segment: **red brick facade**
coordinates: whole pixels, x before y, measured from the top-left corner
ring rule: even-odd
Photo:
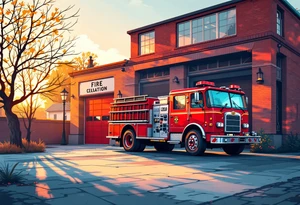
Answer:
[[[263,128],[266,133],[276,133],[276,59],[278,49],[277,44],[282,44],[281,52],[285,57],[285,63],[282,72],[282,103],[283,133],[292,132],[299,132],[300,116],[299,111],[300,96],[296,95],[300,82],[300,70],[298,69],[300,62],[300,31],[299,26],[300,20],[283,1],[277,0],[246,0],[242,1],[232,1],[233,3],[201,12],[196,12],[169,20],[162,23],[158,23],[127,32],[131,35],[131,60],[134,70],[147,69],[153,67],[165,66],[167,65],[171,66],[170,80],[175,74],[185,80],[186,75],[180,74],[181,71],[176,68],[172,69],[172,64],[184,63],[195,60],[228,53],[232,50],[252,50],[252,95],[253,129],[258,129]],[[181,47],[177,47],[177,39],[176,29],[178,23],[193,19],[213,13],[236,7],[236,35],[224,38]],[[147,55],[139,56],[138,50],[139,46],[139,34],[143,33],[149,31],[155,31],[155,53]],[[276,19],[277,9],[282,9],[284,16],[284,36],[279,36],[276,32]],[[260,67],[264,74],[264,84],[260,85],[256,83],[256,73]],[[171,84],[170,89],[181,87],[189,87],[186,83],[180,85],[176,84]],[[248,44],[252,42],[252,47]]]
[[[75,97],[71,100],[71,139],[75,143],[84,142],[84,122],[85,118],[83,114],[85,98],[79,96],[78,89],[81,82],[110,77],[115,77],[114,94],[116,98],[119,90],[126,96],[142,94],[142,86],[145,82],[149,84],[159,81],[169,82],[169,90],[190,87],[195,80],[215,76],[215,80],[222,83],[241,82],[249,98],[250,114],[252,129],[257,131],[261,129],[270,134],[285,134],[291,132],[300,132],[300,116],[299,111],[300,97],[299,93],[300,79],[300,15],[295,12],[292,7],[283,0],[235,0],[160,22],[127,32],[131,37],[131,56],[128,63],[122,62],[96,67],[88,70],[77,72],[72,75],[72,93]],[[177,47],[177,24],[183,22],[232,8],[236,8],[236,30],[235,35],[181,47]],[[220,68],[202,71],[196,75],[189,73],[189,67],[191,63],[213,58],[217,59],[228,54],[237,55],[242,52],[251,54],[252,58],[250,63],[234,67]],[[139,56],[139,35],[150,31],[155,31],[155,53]],[[142,72],[157,68],[169,68],[169,75],[149,80],[142,79]],[[277,9],[283,13],[283,36],[277,35]],[[277,81],[277,64],[278,56],[283,59],[281,81]],[[259,68],[264,72],[264,83],[259,85],[256,81]],[[280,133],[278,130],[278,112],[282,117]],[[175,77],[179,79],[179,83],[172,82]],[[282,93],[277,92],[282,83]],[[279,53],[278,45],[282,46]],[[281,109],[275,109],[282,104]]]

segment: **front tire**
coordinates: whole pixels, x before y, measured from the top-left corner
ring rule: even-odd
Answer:
[[[156,143],[155,145],[154,143],[154,148],[159,152],[170,152],[174,149],[175,145],[173,144],[168,144]]]
[[[192,130],[188,132],[185,138],[185,148],[186,150],[189,154],[194,156],[203,155],[206,149],[206,142],[203,138],[199,131],[197,130]]]
[[[130,152],[134,152],[139,151],[140,147],[140,141],[136,139],[136,136],[134,131],[130,129],[125,131],[122,138],[122,142],[124,150]]]
[[[229,155],[239,155],[242,151],[243,153],[243,151],[245,147],[245,145],[236,145],[232,144],[234,145],[227,145],[223,147],[224,152],[225,152]]]

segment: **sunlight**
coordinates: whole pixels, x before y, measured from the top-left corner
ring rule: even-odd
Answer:
[[[100,190],[101,191],[111,193],[115,195],[117,195],[117,193],[116,192],[112,190],[107,187],[94,183],[92,183],[96,189]]]
[[[140,197],[144,197],[145,196],[138,191],[136,190],[128,190],[129,192],[135,195]]]
[[[47,173],[45,169],[41,166],[40,167],[36,167],[36,178],[40,180],[45,180],[47,177]]]
[[[41,197],[48,199],[54,198],[53,197],[53,195],[49,193],[51,191],[48,185],[46,184],[40,183],[42,184],[38,184],[36,187],[36,190],[35,191],[38,196]]]

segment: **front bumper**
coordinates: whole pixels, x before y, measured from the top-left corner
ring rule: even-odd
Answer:
[[[210,143],[213,144],[257,144],[261,142],[261,136],[236,136],[218,135],[212,135],[210,139]]]

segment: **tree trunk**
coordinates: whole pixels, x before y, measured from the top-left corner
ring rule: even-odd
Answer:
[[[22,142],[20,126],[20,123],[18,118],[17,115],[12,112],[11,109],[7,108],[4,108],[5,110],[7,120],[10,133],[10,143],[13,144],[17,145],[19,147],[23,147]]]
[[[28,125],[27,129],[26,127],[27,132],[26,139],[28,143],[30,143],[31,137],[31,122],[29,122]]]

